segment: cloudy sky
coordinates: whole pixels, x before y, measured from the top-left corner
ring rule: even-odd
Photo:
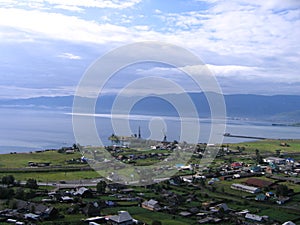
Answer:
[[[294,0],[180,0],[23,0],[0,0],[0,98],[23,98],[37,96],[46,96],[69,95],[74,94],[75,89],[88,66],[102,55],[117,47],[139,41],[161,41],[178,45],[189,50],[201,58],[215,74],[224,94],[243,93],[264,94],[268,95],[283,94],[295,94],[300,95],[300,47],[299,43],[300,35],[300,0]],[[166,72],[166,68],[148,64],[142,68],[134,67],[126,71],[132,73],[139,74],[146,69],[152,72],[157,76]],[[116,88],[111,84],[112,91]],[[191,91],[195,91],[191,85]]]

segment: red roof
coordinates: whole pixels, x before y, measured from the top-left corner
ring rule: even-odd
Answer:
[[[242,164],[238,162],[235,162],[231,164],[231,167],[242,167]]]

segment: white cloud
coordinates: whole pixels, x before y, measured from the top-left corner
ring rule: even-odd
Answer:
[[[147,31],[150,30],[149,26],[143,25],[139,25],[141,26],[135,26],[133,27],[137,30],[143,31]]]
[[[60,40],[68,42],[99,44],[104,44],[107,49],[123,44],[146,40],[163,41],[179,45],[189,49],[200,56],[205,55],[204,60],[208,60],[211,65],[207,65],[216,73],[217,77],[251,80],[258,79],[266,80],[271,78],[275,82],[299,81],[299,69],[300,47],[298,43],[300,36],[300,30],[295,28],[300,27],[300,0],[279,0],[267,1],[255,0],[251,1],[243,0],[201,0],[210,5],[204,10],[200,8],[194,11],[178,13],[165,13],[157,9],[150,11],[156,13],[153,17],[156,21],[159,17],[164,24],[156,30],[152,20],[146,21],[150,17],[145,13],[145,18],[139,20],[139,15],[129,12],[119,13],[120,17],[115,19],[116,12],[112,12],[111,15],[99,13],[98,18],[82,13],[78,16],[70,16],[59,13],[54,9],[62,9],[73,11],[73,13],[85,11],[90,8],[105,9],[120,9],[131,8],[141,2],[141,0],[114,1],[106,0],[101,1],[91,0],[36,0],[24,1],[0,0],[0,24],[0,42],[33,41],[42,39],[53,40]],[[81,59],[66,50],[61,50],[66,52],[59,56],[72,59]],[[39,10],[27,10],[13,7],[15,6],[35,9]],[[213,57],[218,55],[218,60]],[[142,9],[138,14],[143,13]]]
[[[82,58],[81,57],[77,55],[75,55],[71,53],[63,53],[58,56],[58,57],[70,59],[74,60],[78,60]]]
[[[110,24],[99,24],[94,21],[88,21],[72,16],[68,16],[57,13],[49,13],[37,11],[29,11],[21,9],[0,9],[0,27],[16,29],[18,34],[26,33],[34,38],[40,38],[53,39],[82,42],[98,43],[117,42],[122,42],[130,40],[130,32],[127,28]],[[6,39],[1,41],[10,41]]]
[[[162,12],[161,10],[157,9],[156,10],[155,8],[154,13],[159,14],[163,13]]]
[[[82,8],[102,8],[123,9],[132,7],[141,2],[141,0],[113,0],[115,1],[109,0],[83,0],[85,1],[79,0],[21,0],[17,1],[13,0],[0,0],[0,5],[4,5],[5,7],[22,6],[26,6],[31,7],[36,9],[38,5],[41,9],[47,6],[59,8],[73,11],[76,10],[76,11],[81,9]]]
[[[47,0],[45,1],[53,5],[59,5],[76,7],[80,7],[91,8],[89,7],[98,8],[107,8],[122,9],[132,7],[142,1],[140,0],[118,0],[114,1],[108,0],[83,0],[85,1],[79,0]]]
[[[63,5],[55,5],[54,8],[57,9],[61,9],[71,11],[78,12],[82,12],[85,10],[82,8],[77,6]]]
[[[0,85],[0,99],[9,99],[28,98],[44,96],[52,97],[59,96],[73,95],[75,90],[75,87],[71,86],[67,86],[54,88],[29,88],[17,86]]]

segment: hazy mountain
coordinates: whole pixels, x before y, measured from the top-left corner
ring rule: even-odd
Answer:
[[[227,115],[229,117],[237,117],[246,118],[265,119],[285,121],[300,121],[300,96],[292,95],[277,95],[273,96],[251,95],[236,94],[234,95],[225,95],[224,97],[226,105]],[[137,102],[132,109],[131,113],[136,114],[154,115],[177,116],[178,114],[174,106],[164,99],[170,99],[187,114],[191,109],[185,107],[183,103],[185,99],[183,94],[176,94],[174,95],[164,95],[159,98],[154,96],[145,98]],[[73,96],[62,96],[60,97],[42,97],[23,99],[0,100],[0,107],[29,107],[43,109],[61,110],[72,111]],[[210,108],[204,93],[188,93],[193,102],[198,112],[201,117],[206,117],[210,115]],[[116,96],[114,95],[103,95],[98,100],[96,108],[96,113],[110,113]],[[121,97],[120,100],[122,104],[126,105],[135,100],[131,97]],[[119,113],[124,113],[122,106],[116,108]],[[86,104],[92,100],[88,98],[82,98]],[[214,93],[209,93],[210,96],[217,95]]]

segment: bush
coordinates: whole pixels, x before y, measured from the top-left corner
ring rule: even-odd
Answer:
[[[37,181],[34,179],[28,179],[25,185],[25,187],[32,189],[37,189],[38,187]]]
[[[0,185],[0,199],[8,199],[12,198],[14,194],[14,190],[9,188],[1,187]]]
[[[2,184],[9,185],[7,186],[12,185],[13,185],[15,181],[15,180],[14,176],[10,175],[2,177]]]

